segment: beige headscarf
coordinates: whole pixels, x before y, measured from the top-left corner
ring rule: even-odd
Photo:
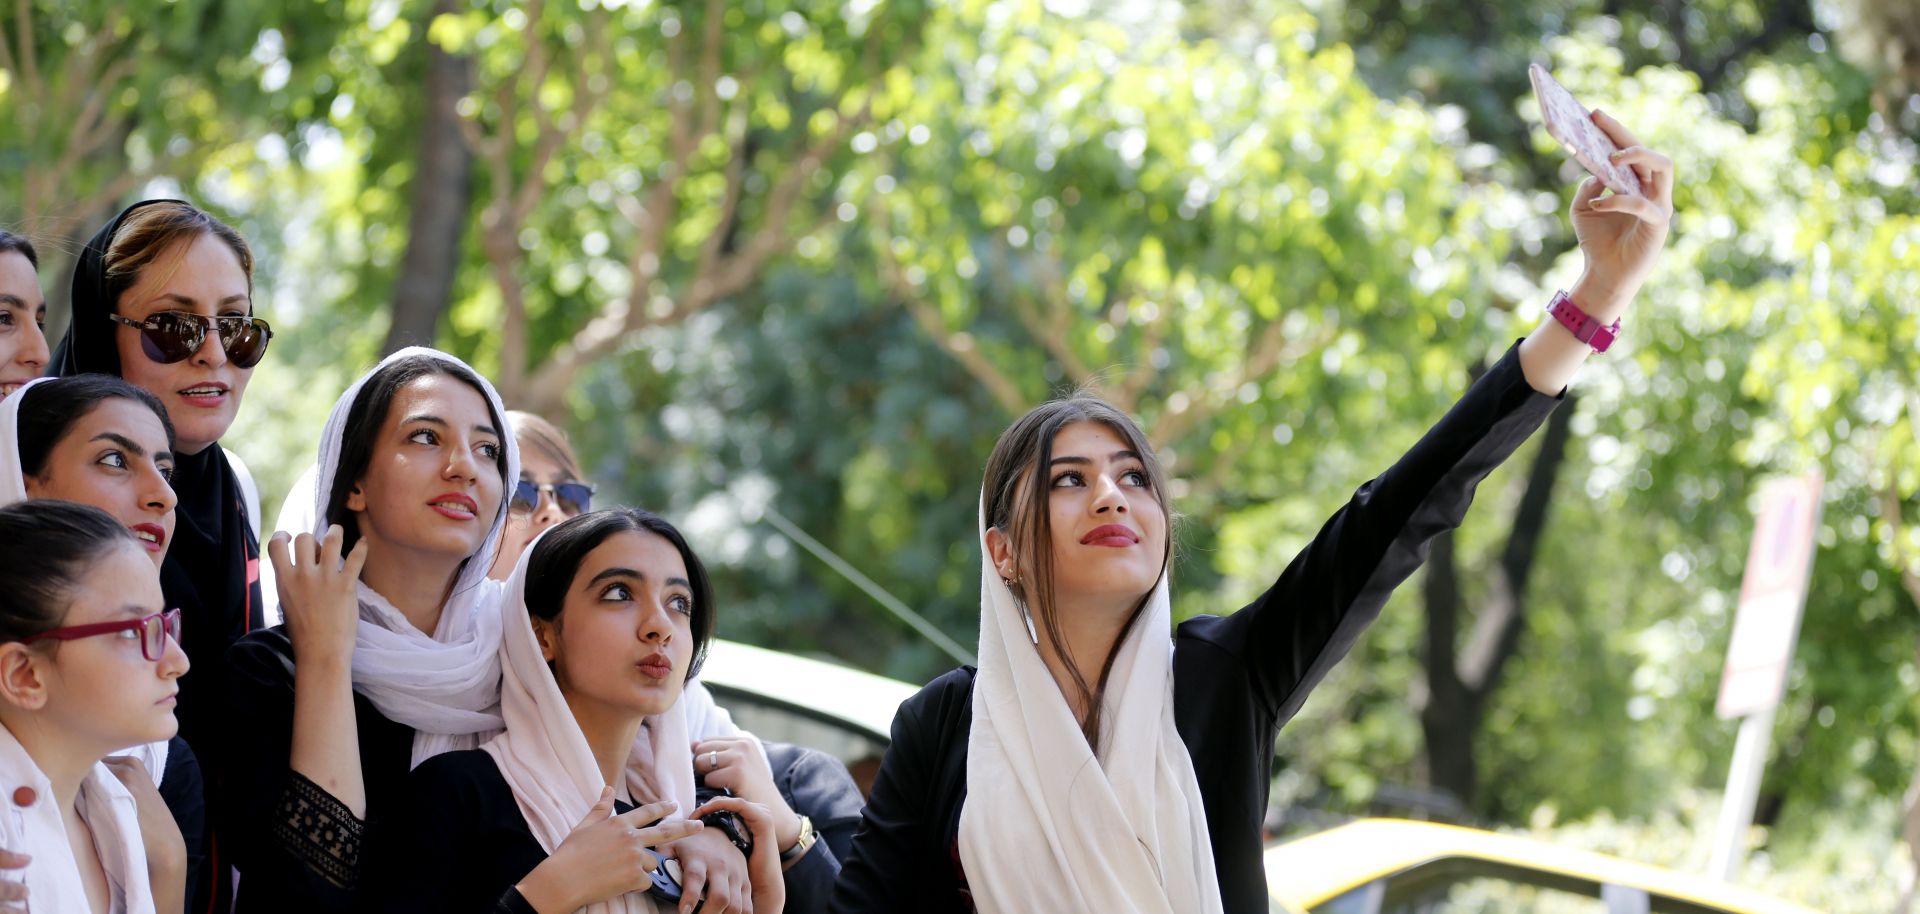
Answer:
[[[501,710],[507,729],[480,747],[494,758],[537,842],[551,855],[598,800],[606,784],[588,744],[564,698],[538,645],[525,602],[528,567],[540,537],[523,550],[507,583],[503,609]],[[638,735],[626,769],[628,789],[637,804],[672,798],[680,807],[670,818],[682,818],[695,807],[695,778],[683,701],[648,720]],[[589,914],[658,914],[653,902],[643,893],[631,893],[581,909]]]
[[[959,851],[975,905],[984,914],[1037,911],[1169,914],[1218,914],[1222,906],[1197,778],[1174,719],[1168,582],[1164,573],[1114,658],[1103,708],[1106,729],[1098,753],[1090,745],[1030,636],[1022,609],[991,563],[983,494],[981,511],[982,617],[967,765],[968,790],[959,828]]]

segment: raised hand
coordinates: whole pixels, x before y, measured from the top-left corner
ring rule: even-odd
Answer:
[[[321,540],[306,532],[290,538],[286,532],[277,532],[268,544],[268,553],[275,570],[278,594],[297,663],[348,660],[352,655],[358,623],[357,583],[367,555],[367,540],[362,538],[343,559],[340,553],[345,534],[339,525],[331,525]]]

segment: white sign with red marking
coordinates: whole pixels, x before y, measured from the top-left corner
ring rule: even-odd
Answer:
[[[1727,719],[1747,716],[1775,706],[1782,697],[1801,618],[1813,560],[1823,478],[1817,471],[1804,476],[1771,481],[1762,491],[1754,536],[1746,566],[1734,628],[1725,663],[1717,707],[1718,716]]]

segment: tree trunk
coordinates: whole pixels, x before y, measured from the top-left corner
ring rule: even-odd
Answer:
[[[461,239],[469,211],[472,154],[461,136],[457,104],[470,90],[473,68],[469,57],[449,54],[436,44],[428,42],[424,81],[425,111],[415,172],[411,182],[408,244],[395,285],[391,323],[382,351],[389,353],[408,345],[432,345],[441,319],[450,306],[453,285],[460,260]],[[427,19],[460,9],[457,0],[437,0]]]

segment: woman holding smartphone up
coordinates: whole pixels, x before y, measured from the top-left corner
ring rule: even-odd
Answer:
[[[1355,493],[1257,601],[1228,616],[1200,616],[1172,627],[1168,591],[1170,507],[1160,465],[1144,433],[1121,410],[1083,395],[1040,405],[1004,431],[987,462],[981,497],[982,605],[980,666],[947,673],[902,705],[873,794],[834,895],[834,911],[1265,912],[1267,908],[1260,839],[1275,734],[1378,614],[1394,588],[1420,565],[1433,538],[1459,525],[1479,483],[1541,424],[1588,355],[1611,340],[1593,329],[1618,324],[1663,247],[1672,211],[1672,163],[1641,146],[1617,121],[1596,112],[1593,122],[1624,150],[1614,160],[1635,169],[1648,195],[1606,196],[1591,178],[1576,191],[1570,210],[1587,269],[1570,294],[1556,295],[1541,326],[1507,352],[1404,457]]]

